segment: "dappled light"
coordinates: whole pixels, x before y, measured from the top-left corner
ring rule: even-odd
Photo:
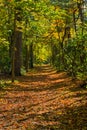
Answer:
[[[87,122],[86,117],[87,113],[86,109],[87,101],[87,92],[86,90],[79,87],[79,83],[78,85],[74,82],[73,82],[71,77],[68,76],[66,72],[61,72],[57,73],[52,67],[48,66],[44,65],[46,66],[37,66],[35,70],[28,73],[25,76],[17,77],[17,82],[11,84],[7,87],[3,88],[4,89],[0,91],[0,129],[5,130],[3,129],[9,130],[7,129],[17,130],[21,130],[19,129],[26,130],[43,130],[41,129],[47,130],[51,129],[56,130],[73,130],[78,129],[80,130],[80,128],[86,130],[87,126]]]
[[[0,130],[87,130],[87,0],[0,0]]]

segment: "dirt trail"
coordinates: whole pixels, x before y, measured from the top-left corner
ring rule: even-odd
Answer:
[[[71,78],[68,77],[65,72],[60,72],[58,73],[49,66],[43,66],[41,67],[37,67],[35,71],[29,72],[26,76],[18,77],[17,79],[19,82],[14,83],[0,91],[0,130],[87,130],[87,90],[84,89],[79,87],[74,83],[72,82]]]

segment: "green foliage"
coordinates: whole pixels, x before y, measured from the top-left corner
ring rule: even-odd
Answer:
[[[87,51],[85,47],[86,47],[86,42],[81,39],[81,36],[79,39],[79,36],[77,40],[77,38],[72,40],[67,43],[67,46],[65,46],[64,57],[65,62],[64,65],[68,66],[66,68],[68,71],[69,72],[73,74],[75,76],[79,74],[84,75],[86,75],[87,73],[87,66],[86,68],[87,62]]]
[[[0,88],[3,89],[10,85],[11,85],[11,81],[9,80],[0,79]]]
[[[10,63],[9,65],[11,58],[10,60],[11,54],[9,57],[9,50],[10,50],[9,46],[13,47],[14,40],[13,36],[14,32],[14,28],[21,30],[23,35],[23,50],[22,48],[24,62],[25,62],[26,56],[26,52],[25,45],[29,46],[32,42],[33,46],[34,60],[34,63],[48,63],[51,61],[53,65],[58,69],[56,70],[63,70],[69,72],[72,76],[76,76],[80,75],[81,77],[85,77],[87,74],[87,32],[86,34],[87,26],[87,22],[85,17],[87,16],[86,9],[79,11],[80,10],[79,6],[77,6],[78,2],[81,6],[82,8],[83,4],[81,1],[77,1],[75,0],[71,1],[67,0],[37,0],[38,1],[32,0],[19,0],[21,1],[16,0],[16,1],[12,0],[8,1],[4,0],[5,1],[1,0],[0,5],[1,9],[0,10],[1,11],[0,18],[1,18],[0,25],[1,32],[0,33],[0,71],[4,72],[8,72],[11,68]],[[17,16],[16,21],[16,28],[15,28],[15,22],[14,24],[15,17],[15,13]],[[23,67],[20,72],[24,74],[25,74],[25,71]],[[69,30],[66,30],[68,26]],[[81,12],[85,12],[83,13],[81,15]]]
[[[4,80],[0,80],[0,88],[2,88],[6,87],[6,82]]]
[[[25,75],[26,73],[26,71],[24,67],[22,67],[21,70],[21,75]]]
[[[10,42],[6,41],[7,40],[3,38],[1,39],[0,40],[0,71],[3,72],[9,72],[10,68],[10,63],[9,50],[9,43]]]
[[[78,73],[82,73],[84,75],[86,71],[87,73],[87,66],[86,68],[87,60],[87,51],[85,47],[87,46],[85,46],[87,43],[86,42],[86,38],[84,42],[83,40],[83,37],[79,37],[73,40],[74,41],[69,42],[67,47],[66,48],[66,54],[69,58],[70,59],[66,59],[69,61],[68,66],[70,64],[72,64],[73,70],[74,71],[75,71],[76,76]],[[71,60],[71,63],[70,62]]]
[[[66,44],[66,41],[63,48],[63,50],[61,50],[58,48],[56,48],[57,54],[53,56],[56,56],[52,58],[54,58],[54,65],[57,69],[58,70],[62,70],[66,71],[71,75],[75,77],[80,77],[80,79],[85,79],[85,78],[87,75],[87,44],[86,40],[87,42],[86,32],[85,35],[81,36],[83,35],[78,35],[78,37],[69,39]]]
[[[45,45],[41,43],[38,43],[36,46],[35,50],[34,51],[35,59],[35,63],[38,64],[46,64],[50,62],[50,52],[51,54],[48,44],[45,44]]]

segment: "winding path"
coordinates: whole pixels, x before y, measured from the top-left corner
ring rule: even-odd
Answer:
[[[56,73],[56,72],[52,67],[48,66],[43,66],[39,67],[36,67],[33,71],[29,72],[26,76],[18,77],[17,78],[18,82],[13,83],[15,84],[11,84],[6,88],[2,90],[0,90],[0,130],[87,130],[87,95],[87,90],[80,88],[74,83],[72,82],[71,78],[67,76],[66,72],[62,72]]]

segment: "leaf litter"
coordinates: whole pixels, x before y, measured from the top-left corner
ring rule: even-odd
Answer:
[[[52,67],[48,66],[38,66],[40,67],[36,67],[34,71],[32,71],[28,72],[25,76],[17,77],[17,82],[14,83],[9,85],[2,90],[1,88],[0,93],[0,130],[87,130],[87,90],[83,88],[79,87],[79,82],[78,84],[72,80],[72,78],[68,76],[65,72],[60,72],[56,73],[56,72]]]

